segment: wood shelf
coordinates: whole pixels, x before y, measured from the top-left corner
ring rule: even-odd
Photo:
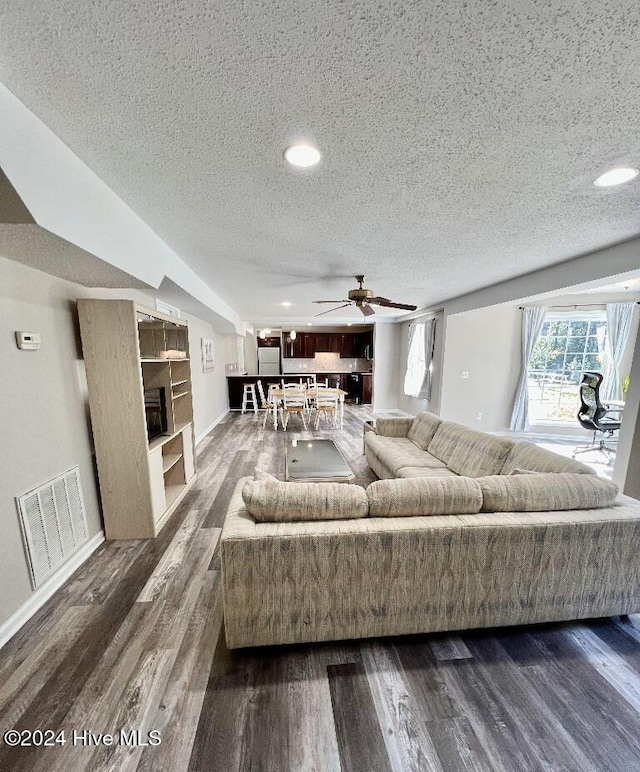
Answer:
[[[184,455],[181,453],[171,454],[163,455],[163,473],[167,473]]]
[[[166,358],[141,358],[139,362],[146,363],[157,363],[180,362],[186,362],[190,361],[189,358],[170,359]]]
[[[178,497],[186,488],[186,484],[177,484],[175,485],[167,485],[165,488],[165,493],[166,505],[168,509],[172,504]]]
[[[195,478],[195,459],[191,373],[188,352],[188,326],[185,320],[176,320],[127,300],[78,299],[78,307],[83,352],[88,384],[92,426],[100,484],[105,530],[108,539],[129,539],[154,538],[175,509]],[[148,441],[149,414],[145,407],[145,396],[159,389],[153,407],[157,425],[166,426],[166,433]],[[162,358],[157,354],[166,350],[186,351],[185,358]]]

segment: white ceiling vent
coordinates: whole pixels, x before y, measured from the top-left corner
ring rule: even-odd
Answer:
[[[62,475],[43,484],[31,491],[17,498],[23,534],[27,549],[34,588],[38,587],[46,579],[72,554],[88,539],[88,530],[79,477],[79,470],[77,466]]]

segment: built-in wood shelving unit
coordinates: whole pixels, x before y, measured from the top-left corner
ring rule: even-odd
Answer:
[[[78,305],[82,342],[84,356],[106,534],[109,539],[154,538],[195,480],[195,459],[188,329],[186,322],[138,305],[134,301],[80,299]],[[161,435],[149,440],[151,417]],[[154,395],[155,401],[150,408],[150,395]]]

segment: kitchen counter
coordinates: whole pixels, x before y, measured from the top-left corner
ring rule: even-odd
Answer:
[[[293,381],[313,375],[323,380],[328,377],[332,386],[337,384],[332,379],[339,381],[337,385],[348,393],[347,401],[365,404],[371,404],[372,396],[372,371],[314,371],[310,370],[276,375],[263,376],[256,374],[239,374],[227,375],[229,406],[230,410],[241,410],[244,383],[255,383],[260,378],[266,395],[269,384],[281,384],[281,379]],[[256,388],[256,396],[259,402],[259,395]],[[349,377],[349,376],[358,376],[357,380]]]
[[[346,374],[372,374],[371,370],[366,371],[358,370],[330,370],[332,371],[324,370],[305,370],[301,371],[283,373],[282,377],[291,377],[296,378],[314,375],[319,375],[326,376]]]
[[[252,374],[247,373],[227,375],[227,379],[240,378],[258,378],[262,379],[267,378],[271,379],[280,377],[283,378],[303,378],[309,376],[322,374],[323,377],[332,375],[351,374],[359,374],[363,375],[368,374],[372,374],[372,370],[365,371],[359,370],[322,371],[306,370],[293,372],[283,373],[279,376],[261,376],[256,373]]]

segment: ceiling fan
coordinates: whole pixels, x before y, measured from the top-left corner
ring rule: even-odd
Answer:
[[[375,312],[372,306],[377,306],[401,309],[409,311],[413,311],[417,310],[417,306],[408,304],[397,303],[393,302],[386,298],[374,296],[372,291],[363,287],[363,284],[366,279],[366,275],[356,275],[355,278],[359,284],[359,288],[348,291],[348,300],[328,301],[329,300],[312,301],[319,304],[330,303],[334,304],[339,303],[343,304],[316,315],[318,316],[353,305],[360,309],[364,316],[369,316],[374,314]]]

